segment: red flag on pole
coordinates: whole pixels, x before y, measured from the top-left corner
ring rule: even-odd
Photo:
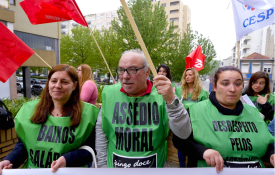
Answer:
[[[30,21],[33,25],[40,24],[56,22],[62,21],[73,20],[82,25],[88,27],[88,25],[80,10],[75,1],[76,0],[25,0],[19,3],[20,5],[27,15]]]
[[[4,84],[16,70],[32,55],[36,53],[30,48],[21,40],[13,33],[2,23],[0,21],[0,73],[0,79]]]
[[[191,68],[193,67],[198,71],[202,70],[203,68],[204,70],[205,56],[206,55],[203,55],[201,50],[201,46],[199,45],[196,49],[185,58],[186,62],[186,66],[185,71],[187,68]]]

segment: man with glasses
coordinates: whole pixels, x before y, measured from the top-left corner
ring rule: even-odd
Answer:
[[[170,80],[164,76],[160,75],[154,78],[154,87],[147,78],[150,72],[149,66],[142,51],[138,50],[130,50],[123,53],[118,65],[117,72],[121,83],[105,87],[102,93],[102,107],[97,120],[96,129],[96,146],[98,162],[98,167],[132,168],[143,167],[163,167],[167,156],[167,141],[170,127],[177,136],[184,139],[190,135],[191,131],[191,126],[189,117],[185,117],[186,113],[183,106],[173,92]]]

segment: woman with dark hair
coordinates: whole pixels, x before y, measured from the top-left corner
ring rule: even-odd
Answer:
[[[175,92],[176,85],[172,82],[172,77],[171,72],[169,66],[165,65],[166,64],[163,64],[159,65],[159,66],[157,70],[158,75],[163,75],[167,77],[171,82],[174,92]]]
[[[239,69],[230,66],[228,67],[220,67],[215,73],[213,80],[213,91],[209,94],[209,99],[195,104],[189,107],[189,111],[186,112],[186,115],[190,116],[193,132],[188,139],[182,139],[174,134],[173,137],[173,143],[175,147],[185,154],[195,156],[198,160],[196,164],[199,167],[216,167],[216,171],[219,172],[225,167],[259,168],[264,166],[262,160],[269,160],[274,167],[274,148],[272,144],[274,142],[274,138],[269,132],[264,121],[261,119],[260,114],[256,108],[243,103],[239,100],[241,96],[243,87],[243,76]]]
[[[274,115],[274,98],[273,94],[270,93],[270,83],[269,76],[267,73],[260,71],[258,71],[251,76],[249,83],[246,89],[243,93],[243,95],[247,94],[250,99],[261,113],[265,116],[265,120],[272,120]]]
[[[75,68],[66,64],[61,64],[52,68],[48,76],[48,80],[44,89],[40,100],[35,100],[24,104],[18,113],[15,118],[15,128],[19,138],[13,150],[4,160],[0,162],[0,173],[3,169],[18,168],[27,158],[24,168],[51,168],[54,173],[59,167],[77,167],[84,166],[91,162],[92,158],[92,154],[82,146],[88,146],[94,149],[95,147],[95,131],[94,127],[96,122],[99,110],[94,106],[90,104],[81,102],[80,97],[80,91],[78,77]]]
[[[96,105],[97,98],[98,94],[98,90],[93,78],[92,70],[90,66],[86,64],[82,64],[78,66],[77,71],[79,79],[80,89],[81,87],[81,92],[80,97],[82,101],[95,105]]]

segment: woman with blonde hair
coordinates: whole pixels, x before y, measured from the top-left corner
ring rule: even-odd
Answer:
[[[202,88],[202,84],[199,78],[199,75],[195,68],[189,68],[184,71],[181,81],[181,86],[177,87],[176,90],[176,94],[181,100],[184,105],[185,109],[188,109],[191,105],[204,100],[208,99],[208,95],[209,93]],[[183,155],[180,151],[178,151],[178,155],[179,159],[180,167],[185,167],[185,157],[187,156]],[[188,167],[192,167],[193,162],[197,161],[195,160],[190,160],[193,158],[189,157],[188,158]]]
[[[78,66],[77,71],[80,82],[81,93],[80,96],[81,100],[88,103],[95,105],[96,105],[97,98],[98,94],[98,90],[96,85],[94,81],[92,71],[90,66],[86,64],[82,64]]]

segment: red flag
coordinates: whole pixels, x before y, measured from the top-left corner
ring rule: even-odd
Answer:
[[[198,71],[202,70],[203,68],[204,70],[205,56],[206,55],[203,55],[201,50],[201,46],[199,45],[196,49],[185,58],[186,62],[186,66],[185,71],[187,68],[191,68],[193,67]]]
[[[33,25],[40,24],[56,22],[62,21],[73,20],[82,25],[88,27],[88,25],[86,21],[76,3],[75,0],[25,0],[19,3],[20,5],[27,15],[30,21]]]
[[[2,23],[0,21],[0,73],[0,79],[4,84],[16,70],[32,55],[36,53],[30,48],[21,40],[13,33]]]

